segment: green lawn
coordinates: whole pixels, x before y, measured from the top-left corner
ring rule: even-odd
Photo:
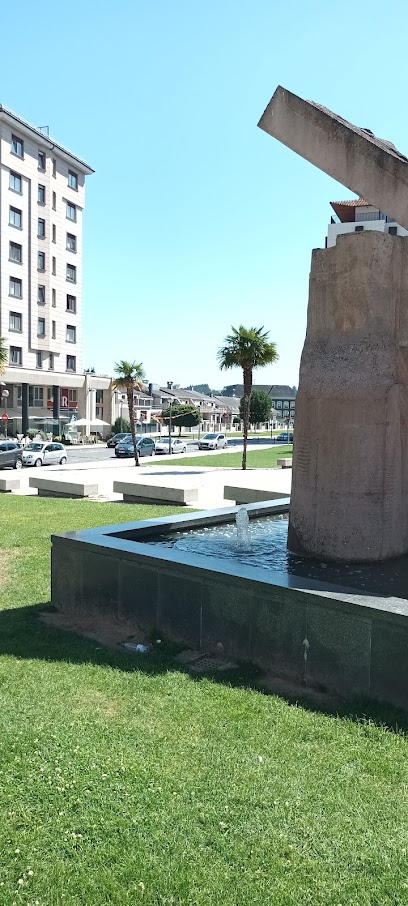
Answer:
[[[318,713],[235,683],[190,678],[163,655],[137,657],[106,649],[97,644],[44,626],[35,615],[49,598],[49,533],[131,519],[129,506],[4,496],[0,500],[0,557],[2,584],[0,623],[0,905],[7,906],[221,906],[401,906],[408,903],[408,743],[404,732],[391,731],[377,721]],[[151,507],[131,507],[132,517],[170,511]]]
[[[242,462],[242,452],[226,452],[217,454],[211,453],[207,455],[193,456],[184,456],[173,454],[171,458],[167,458],[163,460],[157,456],[147,462],[142,465],[158,465],[158,463],[166,465],[173,464],[173,465],[194,466],[222,468],[232,468],[237,469],[241,468]],[[293,445],[283,445],[278,447],[273,447],[262,450],[254,450],[250,448],[247,453],[247,469],[266,468],[276,468],[277,459],[283,456],[287,457],[292,455]]]

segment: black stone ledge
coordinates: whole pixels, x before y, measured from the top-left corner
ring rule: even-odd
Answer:
[[[314,603],[326,610],[338,612],[340,601],[342,612],[363,619],[369,618],[371,610],[373,619],[389,622],[405,628],[408,614],[408,599],[378,596],[360,591],[281,572],[274,572],[231,562],[223,559],[179,552],[173,549],[165,549],[145,544],[148,538],[174,531],[230,521],[240,507],[232,507],[223,509],[135,522],[106,526],[51,536],[53,551],[61,553],[68,547],[78,550],[78,544],[85,555],[87,551],[122,560],[136,561],[139,565],[169,573],[182,572],[198,581],[218,580],[238,588],[244,582],[249,591],[269,596],[274,587],[283,597],[304,596],[303,604]],[[250,518],[287,512],[290,501],[286,499],[250,504],[246,507]]]

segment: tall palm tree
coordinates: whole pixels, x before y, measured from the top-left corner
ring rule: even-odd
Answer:
[[[115,364],[115,370],[116,377],[113,382],[114,389],[121,389],[126,392],[127,396],[131,431],[134,450],[135,466],[139,466],[139,457],[136,445],[135,418],[134,409],[134,390],[142,390],[142,381],[144,374],[142,363],[130,362],[123,360]]]
[[[250,402],[253,379],[253,369],[274,363],[279,357],[274,342],[269,341],[269,332],[264,331],[264,327],[246,329],[241,324],[238,329],[231,327],[232,333],[225,338],[224,345],[218,352],[217,357],[220,368],[224,370],[235,367],[241,367],[243,371],[243,383],[244,387],[243,404],[243,423],[244,427],[243,436],[244,440],[242,464],[242,469],[246,470],[248,432],[250,417]]]
[[[0,335],[0,374],[3,374],[5,372],[8,360],[7,350],[4,339]]]

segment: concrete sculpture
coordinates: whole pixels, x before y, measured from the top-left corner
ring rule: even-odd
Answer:
[[[367,231],[340,236],[334,248],[315,250],[312,255],[306,340],[302,355],[297,399],[292,491],[288,543],[289,549],[303,554],[337,560],[383,560],[408,552],[408,238]],[[408,230],[408,160],[390,143],[279,87],[258,124],[262,129],[393,218]]]

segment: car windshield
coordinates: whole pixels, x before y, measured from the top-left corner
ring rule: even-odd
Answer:
[[[42,450],[43,448],[43,444],[41,443],[30,443],[25,447],[25,451],[33,451],[38,452]]]
[[[203,438],[205,440],[212,440],[217,438],[218,436],[217,434],[213,433],[207,433],[209,434],[205,434]]]

